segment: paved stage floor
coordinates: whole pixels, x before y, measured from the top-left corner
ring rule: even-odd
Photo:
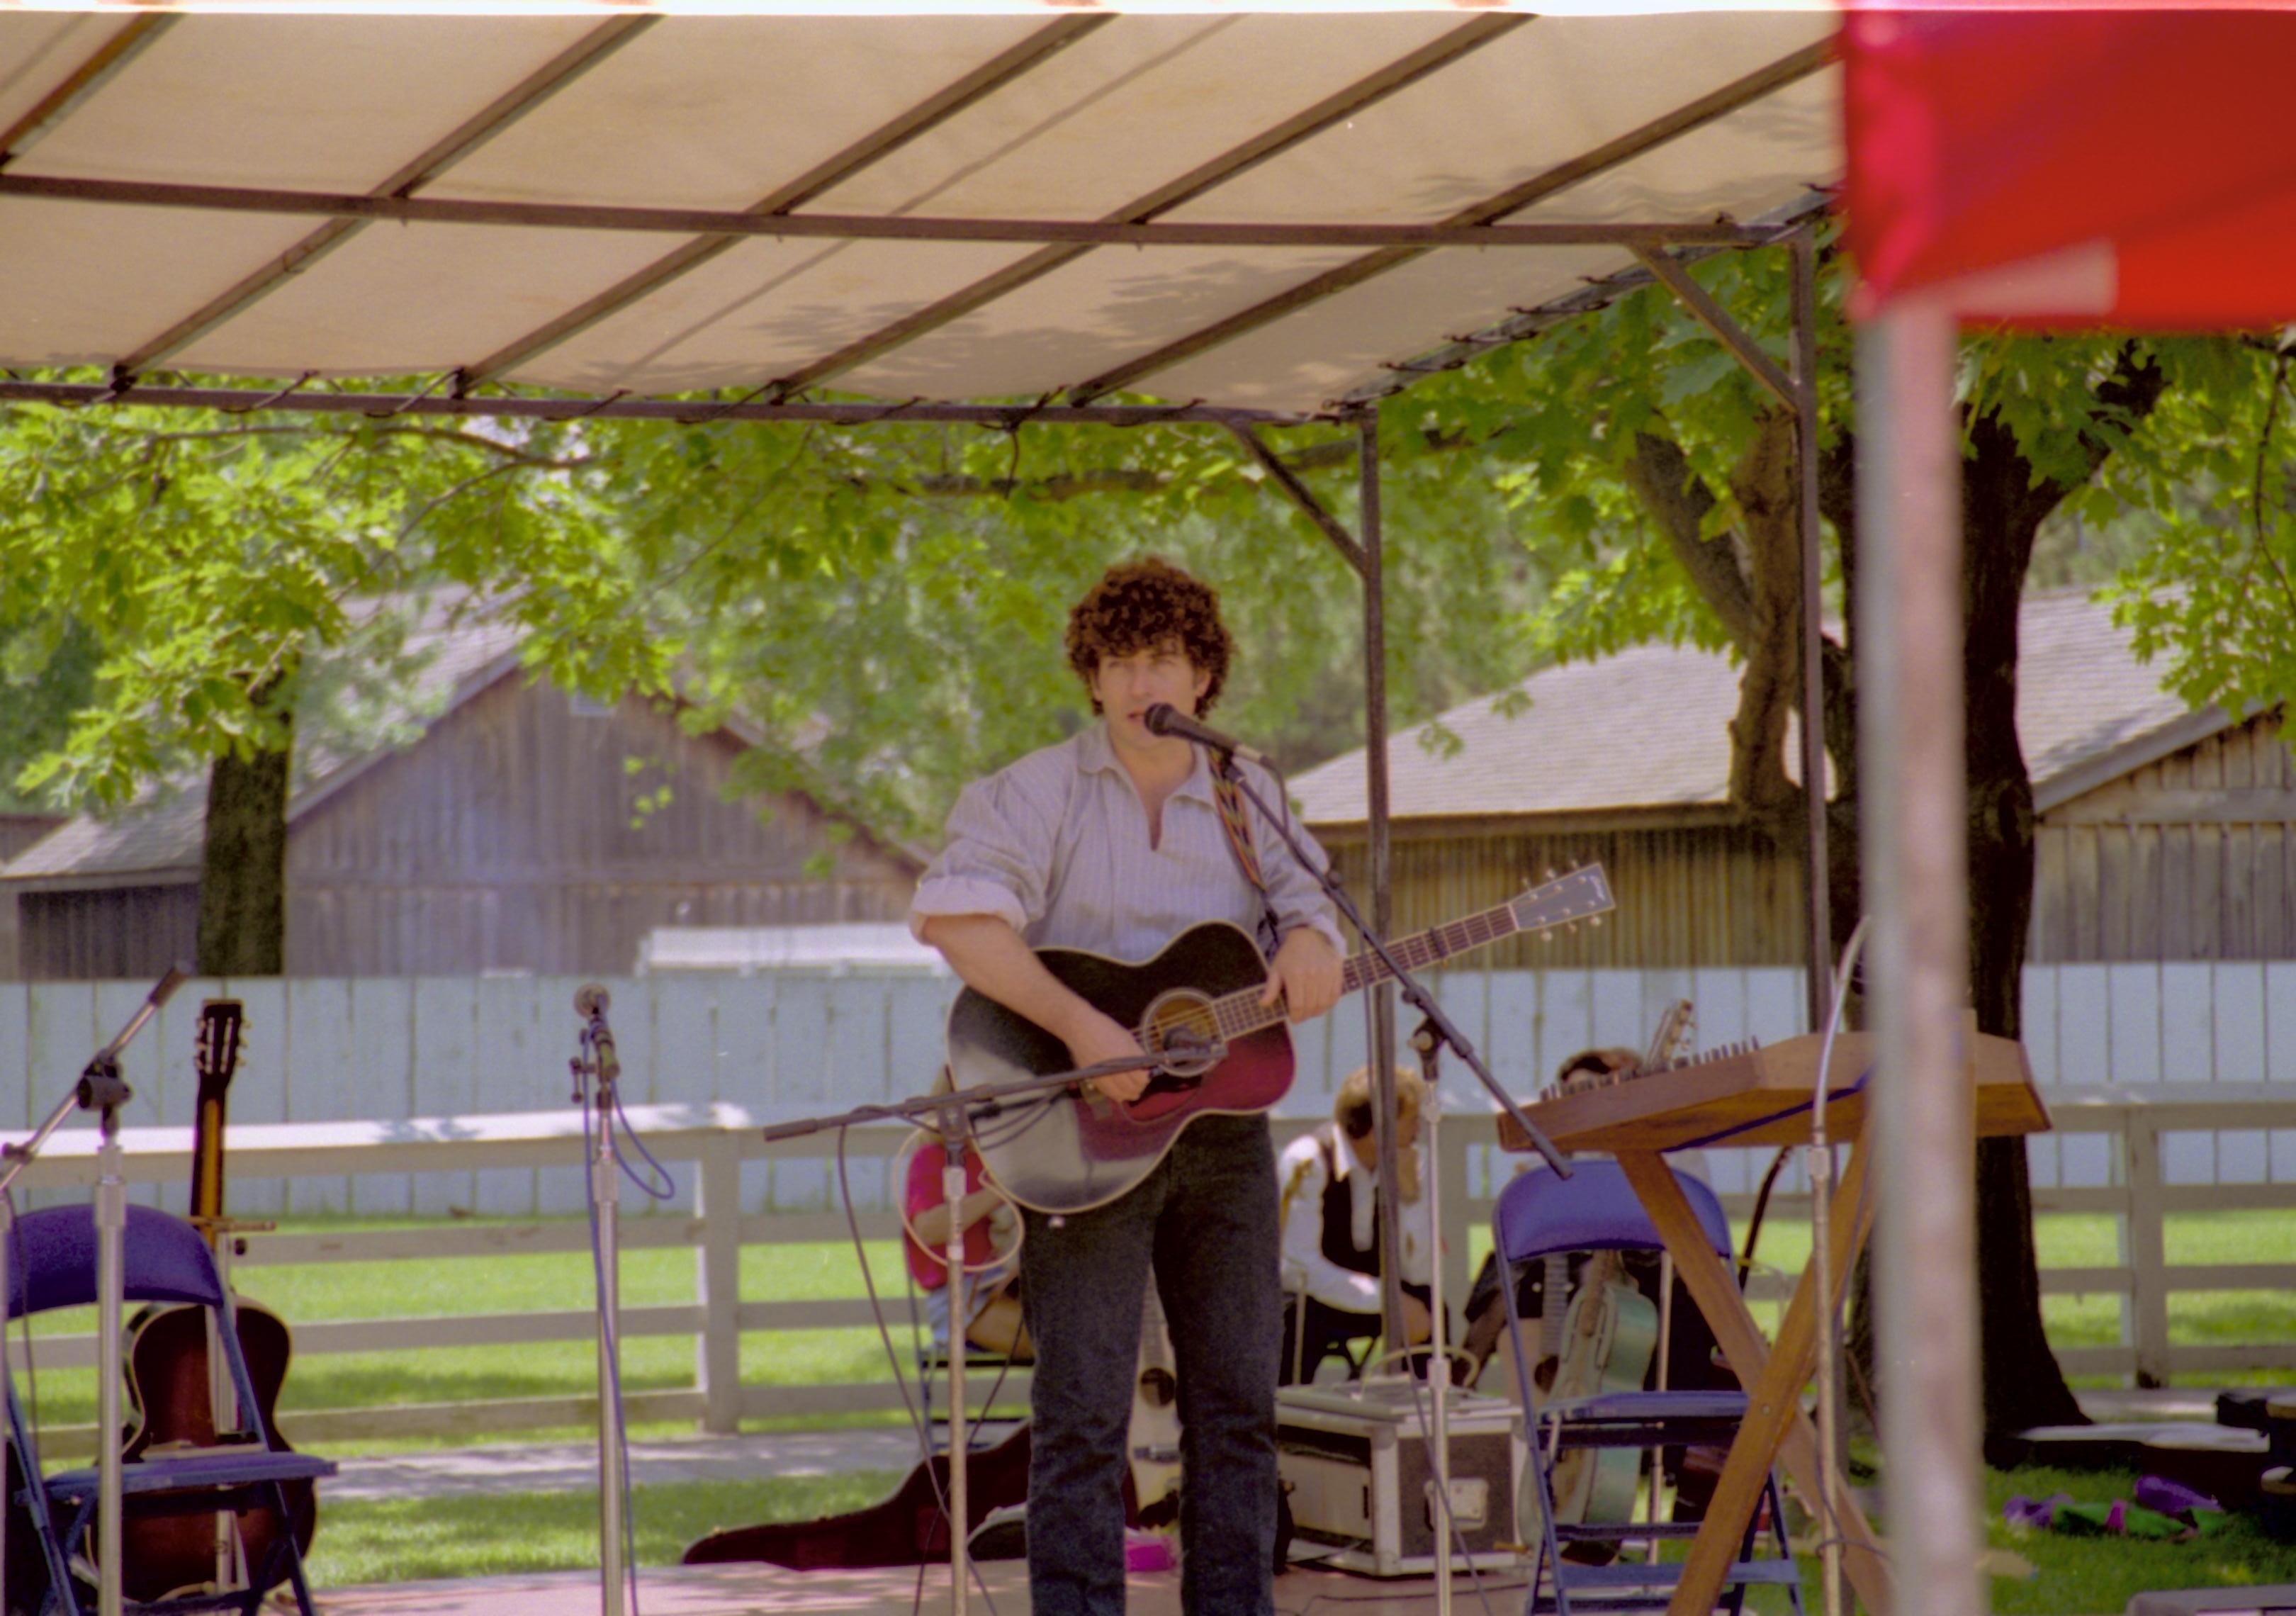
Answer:
[[[916,1602],[917,1577],[914,1569],[870,1571],[793,1571],[761,1565],[652,1568],[640,1573],[640,1616],[794,1616],[797,1612],[837,1616],[908,1616]],[[601,1593],[595,1573],[566,1573],[324,1589],[315,1595],[323,1616],[596,1616]],[[1279,1616],[1431,1616],[1437,1607],[1431,1579],[1379,1580],[1296,1568],[1276,1581],[1275,1604]],[[1128,1580],[1128,1616],[1179,1616],[1179,1579],[1177,1571],[1136,1575]],[[1018,1562],[999,1562],[979,1568],[997,1616],[1028,1616],[1025,1570]],[[1521,1578],[1483,1574],[1490,1610],[1509,1616],[1520,1608]],[[930,1616],[950,1610],[948,1575],[944,1566],[927,1569],[921,1609]],[[1482,1616],[1473,1585],[1464,1574],[1455,1581],[1454,1604],[1460,1616]],[[968,1603],[969,1612],[990,1616],[978,1583]]]

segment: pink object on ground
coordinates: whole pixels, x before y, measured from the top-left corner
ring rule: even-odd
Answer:
[[[1128,1528],[1126,1538],[1126,1569],[1128,1572],[1154,1572],[1174,1570],[1178,1563],[1174,1541],[1167,1535]]]

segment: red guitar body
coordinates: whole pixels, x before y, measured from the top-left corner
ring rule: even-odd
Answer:
[[[1189,1040],[1226,1043],[1226,1057],[1206,1070],[1190,1071],[1191,1061],[1179,1060],[1179,1071],[1158,1071],[1140,1098],[1128,1105],[1076,1093],[1013,1103],[977,1119],[979,1147],[991,1176],[1015,1201],[1046,1212],[1077,1211],[1115,1200],[1144,1179],[1193,1118],[1212,1112],[1264,1112],[1288,1092],[1295,1070],[1288,1029],[1282,1021],[1247,1031],[1224,1029],[1212,1001],[1264,986],[1267,970],[1253,939],[1233,925],[1214,921],[1189,928],[1149,962],[1134,964],[1078,950],[1040,948],[1037,956],[1057,979],[1119,1022],[1141,1030],[1148,1049],[1180,1048]],[[948,1028],[948,1059],[959,1088],[1059,1072],[1073,1065],[1065,1044],[1053,1035],[968,988],[952,1007]]]

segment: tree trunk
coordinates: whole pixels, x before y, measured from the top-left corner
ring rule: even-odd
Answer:
[[[285,865],[290,752],[281,750],[258,751],[244,759],[227,751],[211,765],[205,818],[197,932],[197,971],[201,976],[268,976],[284,973]]]
[[[2021,987],[2035,871],[2035,817],[2030,783],[2015,724],[2019,605],[2035,532],[2063,492],[2049,483],[2035,487],[2031,468],[2005,427],[1988,416],[1971,430],[1973,455],[1965,466],[1964,581],[1971,992],[1978,1030],[2013,1038],[2021,1035]],[[2046,1338],[2041,1316],[2027,1151],[2022,1137],[1980,1141],[1976,1168],[1976,1218],[1984,1423],[1989,1440],[2038,1424],[2082,1423],[2083,1417]]]

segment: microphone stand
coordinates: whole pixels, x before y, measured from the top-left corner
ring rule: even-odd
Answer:
[[[118,1112],[134,1095],[119,1074],[119,1055],[190,973],[181,965],[168,970],[123,1028],[91,1058],[75,1085],[25,1141],[0,1145],[0,1316],[13,1295],[8,1267],[15,1230],[7,1196],[15,1180],[74,1109],[99,1112],[98,1180],[94,1198],[94,1218],[97,1238],[98,1354],[97,1415],[98,1497],[95,1549],[99,1616],[121,1616],[122,1447],[120,1394],[124,1378],[122,1328],[127,1197]],[[0,1378],[12,1373],[7,1359],[4,1317],[0,1317]],[[29,1455],[20,1455],[27,1489],[41,1485]],[[0,1508],[0,1565],[5,1563],[5,1508]]]
[[[624,1438],[619,1396],[619,1169],[611,1141],[619,1071],[618,1057],[605,1016],[609,1000],[604,988],[587,985],[576,993],[576,1012],[585,1019],[575,1057],[570,1062],[575,1087],[571,1097],[577,1107],[594,1108],[597,1130],[586,1165],[596,1259],[596,1300],[599,1316],[597,1358],[602,1616],[623,1616],[625,1587]]]
[[[1374,934],[1333,872],[1310,857],[1289,825],[1289,815],[1276,816],[1230,756],[1208,748],[1215,772],[1230,781],[1254,807],[1358,933],[1397,985],[1405,1001],[1422,1014],[1425,1027],[1459,1056],[1507,1115],[1513,1119],[1538,1153],[1558,1175],[1567,1179],[1573,1172],[1568,1161],[1521,1111],[1465,1037],[1422,984],[1399,963],[1381,938]]]
[[[950,1300],[947,1376],[949,1429],[947,1512],[949,1527],[953,1616],[966,1616],[970,1572],[967,1411],[964,1399],[967,1306],[963,1229],[958,1210],[964,1195],[964,1161],[978,1115],[996,1115],[1007,1102],[1049,1098],[1094,1079],[1160,1066],[1161,1057],[1144,1054],[1066,1071],[860,1107],[842,1113],[769,1125],[762,1130],[767,1142],[782,1141],[879,1120],[904,1120],[938,1131],[944,1153],[943,1192],[949,1219],[942,1256]],[[1225,1058],[1226,1046],[1215,1044],[1188,1050],[1189,1060]]]
[[[1435,1085],[1438,1058],[1447,1045],[1515,1122],[1549,1167],[1565,1179],[1573,1175],[1570,1163],[1508,1095],[1470,1041],[1366,923],[1332,869],[1310,857],[1291,827],[1289,814],[1275,815],[1229,753],[1208,747],[1213,769],[1234,784],[1354,927],[1397,984],[1404,999],[1422,1014],[1413,1039],[1425,1066],[1431,1107],[1440,1101]],[[1434,1525],[1440,1549],[1438,1582],[1439,1610],[1450,1608],[1451,1536],[1447,1414],[1444,1401],[1449,1383],[1448,1365],[1441,1358],[1442,1325],[1431,1319],[1438,1357],[1427,1385],[1434,1399],[1432,1441],[1435,1473],[1442,1491],[1435,1500]],[[1391,1084],[1374,1096],[1374,1118],[1380,1122],[1382,1216],[1391,1223],[1398,1215],[1393,1124],[1394,1096]],[[1439,1191],[1431,1174],[1428,1189],[1431,1218],[1438,1233],[1438,1250],[1432,1254],[1439,1274],[1441,1263]],[[1400,1273],[1382,1272],[1382,1293],[1390,1302],[1386,1317],[1398,1318]],[[1398,1243],[1382,1238],[1382,1251],[1399,1251]],[[1374,1051],[1374,1062],[1392,1058],[1392,1052]],[[1408,1341],[1389,1343],[1407,1349]],[[1433,1293],[1439,1308],[1440,1289]]]

